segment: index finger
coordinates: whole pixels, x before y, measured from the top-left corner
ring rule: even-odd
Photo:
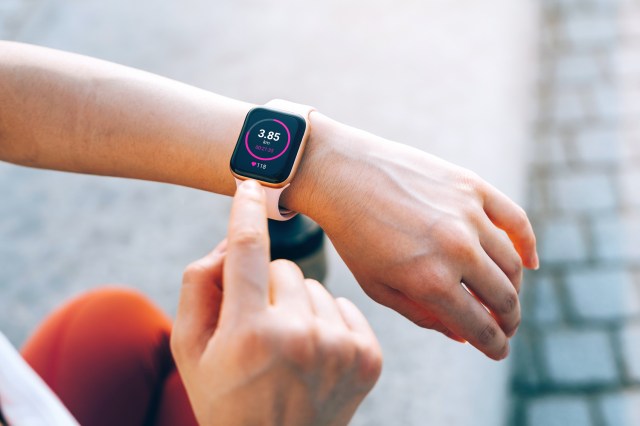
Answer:
[[[531,224],[524,210],[508,197],[500,191],[486,183],[484,202],[484,208],[485,212],[491,221],[498,227],[504,230],[510,238],[524,265],[529,268],[536,269],[539,267],[539,262],[536,247],[536,238]]]
[[[235,314],[241,314],[245,312],[252,312],[266,308],[269,302],[269,238],[267,224],[267,216],[264,190],[256,181],[248,180],[240,184],[233,201],[228,232],[228,242],[223,274],[223,302],[222,315]]]

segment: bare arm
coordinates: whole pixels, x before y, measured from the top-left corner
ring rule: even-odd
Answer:
[[[519,291],[523,267],[538,267],[534,233],[524,211],[501,192],[471,172],[429,154],[338,123],[315,111],[310,115],[311,133],[297,176],[283,196],[283,205],[314,218],[324,229],[368,296],[404,315],[419,326],[437,330],[454,339],[468,341],[491,358],[500,359],[509,353],[509,341],[520,321]],[[0,42],[0,160],[35,167],[135,178],[178,184],[227,195],[234,193],[235,186],[227,165],[244,117],[252,105],[230,99],[140,71],[81,56],[16,43]]]
[[[232,194],[236,188],[228,171],[228,160],[245,115],[252,105],[220,96],[145,72],[74,54],[18,43],[0,42],[0,160],[27,166],[92,174],[126,177],[180,184],[223,194]]]

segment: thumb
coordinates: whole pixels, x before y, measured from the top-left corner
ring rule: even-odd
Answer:
[[[266,198],[264,190],[256,181],[250,180],[243,182],[238,188],[233,202],[229,224],[227,253],[224,266],[224,302],[222,315],[240,316],[244,314],[261,310],[267,307],[269,303],[269,239],[267,223]]]

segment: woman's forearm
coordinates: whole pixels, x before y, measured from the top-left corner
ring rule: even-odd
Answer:
[[[134,178],[178,184],[224,194],[232,194],[236,188],[228,166],[229,159],[246,113],[252,105],[220,96],[145,72],[82,56],[19,43],[0,42],[0,160],[26,166],[92,174]]]

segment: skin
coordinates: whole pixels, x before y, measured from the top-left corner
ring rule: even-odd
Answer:
[[[361,401],[372,388],[380,374],[382,359],[381,350],[373,332],[361,312],[347,299],[335,299],[316,281],[305,279],[297,265],[287,261],[269,261],[269,243],[264,190],[254,181],[247,181],[240,186],[234,200],[230,221],[228,238],[207,256],[189,265],[185,271],[177,317],[172,335],[171,346],[199,424],[245,425],[250,424],[273,425],[344,425],[348,423]]]
[[[476,174],[421,151],[383,139],[334,121],[318,112],[310,114],[311,135],[297,174],[280,201],[284,207],[306,214],[321,225],[365,292],[378,302],[393,309],[420,326],[436,330],[456,340],[467,341],[494,360],[508,356],[510,339],[520,323],[519,291],[523,267],[538,268],[538,259],[532,227],[523,209]],[[0,160],[33,167],[160,181],[231,195],[236,187],[227,165],[245,116],[252,106],[143,72],[81,56],[16,43],[0,42]]]

